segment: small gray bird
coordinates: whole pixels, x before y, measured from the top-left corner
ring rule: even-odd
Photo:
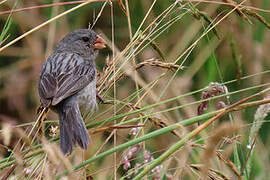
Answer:
[[[51,56],[47,59],[42,68],[42,73],[41,71],[38,90],[40,95],[41,107],[50,108],[57,112],[59,116],[60,126],[60,144],[63,154],[72,153],[72,146],[77,143],[81,148],[86,149],[90,143],[90,138],[85,127],[79,107],[81,107],[93,110],[97,108],[96,97],[96,83],[97,79],[96,74],[95,60],[98,54],[98,50],[105,47],[105,41],[93,31],[88,29],[80,29],[66,35],[59,43]]]

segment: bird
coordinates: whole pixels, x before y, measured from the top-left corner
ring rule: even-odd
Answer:
[[[59,42],[51,55],[46,60],[42,67],[38,87],[38,92],[40,97],[41,107],[45,108],[49,108],[58,113],[60,128],[60,147],[63,154],[72,154],[73,145],[78,144],[83,149],[87,149],[91,141],[84,123],[80,110],[80,108],[87,109],[93,111],[97,109],[97,102],[96,100],[97,92],[96,88],[97,76],[95,60],[98,55],[99,50],[106,47],[104,39],[91,29],[78,29],[68,34]]]

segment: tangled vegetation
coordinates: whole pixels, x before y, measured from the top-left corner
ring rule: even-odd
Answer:
[[[268,53],[270,45],[270,2],[266,0],[222,0],[218,1],[198,0],[177,0],[173,1],[155,0],[111,0],[67,1],[1,0],[0,5],[0,107],[0,178],[5,179],[85,179],[212,179],[268,179],[270,166],[269,116],[270,102],[269,94],[270,86],[270,62]],[[39,104],[37,85],[42,64],[51,53],[57,42],[69,32],[90,26],[107,41],[107,48],[101,51],[96,63],[98,71],[97,91],[104,101],[99,103],[99,109],[94,112],[82,112],[89,133],[92,137],[92,144],[85,152],[77,147],[71,155],[64,157],[59,148],[59,129],[57,115],[53,112],[37,111]]]

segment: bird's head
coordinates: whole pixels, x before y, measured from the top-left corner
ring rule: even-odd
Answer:
[[[75,31],[74,31],[65,36],[60,42],[56,48],[55,51],[68,52],[75,53],[87,59],[91,59],[94,60],[98,54],[98,50],[101,49],[105,48],[105,40],[99,35],[92,30],[90,29],[80,29]]]

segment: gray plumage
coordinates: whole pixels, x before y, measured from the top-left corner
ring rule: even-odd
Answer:
[[[96,69],[94,61],[99,51],[93,47],[98,37],[94,31],[86,29],[81,29],[70,33],[61,40],[55,49],[53,54],[49,57],[43,65],[38,88],[42,106],[51,108],[57,112],[59,116],[60,126],[60,139],[61,149],[65,155],[67,153],[72,154],[72,146],[77,143],[82,148],[86,150],[90,142],[90,139],[83,121],[79,108],[80,105],[93,110],[97,108],[96,97]]]

